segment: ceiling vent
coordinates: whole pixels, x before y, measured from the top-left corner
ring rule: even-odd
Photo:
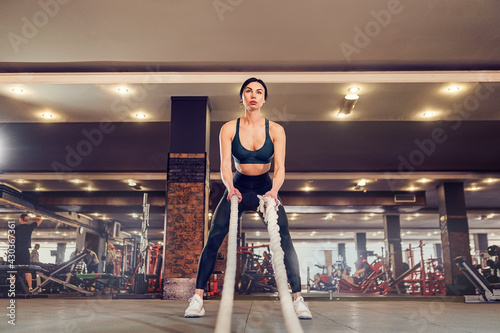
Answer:
[[[416,195],[414,194],[396,194],[394,197],[394,202],[412,202],[412,203],[416,202]]]

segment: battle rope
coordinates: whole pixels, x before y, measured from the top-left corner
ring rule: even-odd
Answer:
[[[270,239],[270,249],[272,253],[272,262],[275,274],[275,278],[277,285],[281,306],[286,328],[288,332],[303,332],[303,331],[298,318],[295,312],[293,303],[288,290],[288,283],[285,265],[284,264],[284,253],[281,247],[281,238],[279,232],[279,227],[277,222],[278,218],[276,202],[272,197],[266,197],[258,196],[260,201],[258,211],[262,212],[264,216],[264,221],[267,222],[267,226]]]
[[[236,194],[231,197],[231,205],[230,222],[228,236],[228,244],[226,268],[224,280],[224,287],[222,291],[222,295],[215,329],[215,333],[225,333],[231,331],[231,321],[233,306],[234,292],[235,288],[236,268],[237,242],[238,220],[238,202],[239,198]]]
[[[264,216],[264,220],[267,224],[270,240],[270,249],[272,253],[272,260],[281,306],[286,328],[288,332],[303,333],[299,320],[295,312],[292,300],[289,293],[286,269],[284,263],[284,253],[281,247],[281,238],[279,232],[278,219],[276,202],[273,198],[258,196],[260,201],[258,211],[262,212]],[[236,269],[237,238],[238,222],[238,196],[234,194],[231,198],[231,206],[230,223],[228,237],[228,249],[224,284],[215,330],[216,333],[227,333],[231,331],[231,321],[233,306]]]

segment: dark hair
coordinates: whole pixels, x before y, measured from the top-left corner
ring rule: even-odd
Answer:
[[[243,92],[247,85],[253,82],[257,82],[261,84],[264,87],[265,91],[265,100],[267,100],[268,94],[267,88],[264,82],[260,79],[258,79],[253,77],[248,79],[242,84],[239,95],[240,99],[242,99],[242,96]]]
[[[20,217],[23,221],[25,219],[23,218],[30,216],[28,214],[24,213],[20,215]]]

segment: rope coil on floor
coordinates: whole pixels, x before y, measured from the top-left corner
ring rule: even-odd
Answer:
[[[233,306],[236,272],[237,241],[238,225],[238,202],[239,198],[236,194],[231,197],[231,208],[229,229],[228,236],[228,244],[226,268],[224,280],[224,285],[215,328],[215,333],[226,333],[231,331],[231,321]]]
[[[275,278],[277,285],[285,326],[288,332],[301,333],[303,331],[298,318],[295,312],[293,303],[288,288],[288,281],[286,272],[286,268],[284,264],[284,253],[281,247],[281,238],[279,232],[279,226],[277,222],[278,218],[276,202],[272,197],[268,197],[258,196],[260,201],[258,211],[262,212],[264,216],[264,221],[267,222],[267,226],[270,239],[270,249],[272,253],[272,262],[275,274]]]

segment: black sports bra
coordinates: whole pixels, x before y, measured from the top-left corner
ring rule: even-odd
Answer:
[[[273,143],[269,134],[269,120],[265,118],[266,137],[265,141],[263,145],[260,149],[254,151],[248,150],[242,146],[239,137],[239,132],[240,118],[237,118],[236,131],[232,143],[232,153],[235,163],[242,164],[266,164],[270,163],[274,154],[274,147]]]

